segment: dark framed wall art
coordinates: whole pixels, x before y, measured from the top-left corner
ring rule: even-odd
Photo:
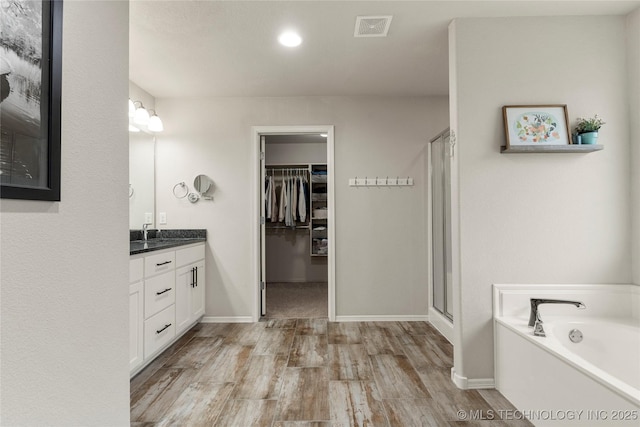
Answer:
[[[6,199],[22,199],[60,201],[61,117],[62,35],[62,0],[27,1],[21,0],[2,0],[0,15],[0,197]]]

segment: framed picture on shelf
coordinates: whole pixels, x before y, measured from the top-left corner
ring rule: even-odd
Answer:
[[[0,117],[0,197],[4,199],[22,199],[56,201],[60,200],[61,108],[62,40],[62,0],[45,0],[41,1],[17,1],[3,2],[0,17]]]
[[[566,105],[514,105],[502,107],[507,148],[515,146],[555,146],[571,144],[568,126],[568,114]]]

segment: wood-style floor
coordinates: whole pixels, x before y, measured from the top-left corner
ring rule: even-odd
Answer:
[[[500,414],[513,414],[514,407],[496,390],[458,390],[451,381],[452,347],[432,326],[424,322],[370,322],[336,323],[318,319],[274,319],[253,324],[198,324],[131,381],[131,425],[140,427],[177,426],[185,427],[208,426],[322,427],[331,426],[531,426],[527,421],[499,420]],[[474,418],[483,416],[485,420],[471,421],[459,415],[459,411]]]

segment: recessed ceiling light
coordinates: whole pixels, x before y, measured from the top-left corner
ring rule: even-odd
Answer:
[[[325,138],[329,136],[328,135],[327,133],[321,133],[320,136]]]
[[[302,42],[302,38],[296,33],[292,31],[285,31],[279,35],[278,40],[282,45],[289,47],[294,47],[299,46]]]

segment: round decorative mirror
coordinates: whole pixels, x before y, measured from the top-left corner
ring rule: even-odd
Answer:
[[[205,195],[211,188],[213,184],[212,180],[207,176],[205,175],[198,175],[194,180],[194,187],[201,195]]]

